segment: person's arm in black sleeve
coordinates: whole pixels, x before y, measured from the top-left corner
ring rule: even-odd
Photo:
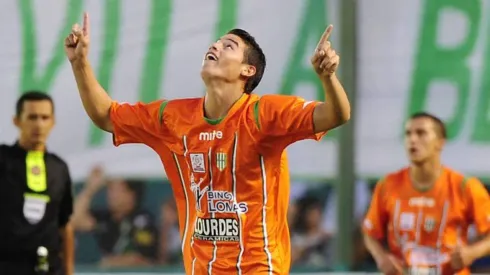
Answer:
[[[68,168],[65,164],[65,182],[64,191],[60,206],[59,215],[59,225],[63,248],[62,249],[62,253],[64,262],[65,272],[66,275],[74,275],[74,232],[73,227],[70,221],[70,218],[73,212],[73,195],[72,190],[73,186],[71,178],[69,172]]]

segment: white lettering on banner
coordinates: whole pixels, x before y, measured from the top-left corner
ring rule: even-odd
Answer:
[[[216,241],[235,242],[239,242],[240,238],[240,232],[239,223],[236,219],[232,218],[198,218],[196,221],[194,231],[194,238],[199,240],[208,241]]]
[[[223,134],[221,131],[217,131],[215,130],[211,132],[201,132],[199,135],[199,140],[202,141],[212,141],[216,139],[221,139],[223,138]]]
[[[360,1],[358,16],[360,53],[356,78],[359,88],[354,120],[356,123],[356,174],[362,177],[380,176],[406,165],[406,157],[403,153],[403,126],[409,112],[421,109],[434,113],[446,121],[450,138],[445,146],[443,156],[446,164],[464,173],[484,178],[490,176],[487,159],[490,154],[490,129],[487,125],[488,67],[490,41],[485,33],[490,17],[490,1],[474,1],[476,6],[461,5],[454,7],[447,1],[427,1],[422,5],[417,1],[402,1],[394,6],[390,0]],[[73,179],[78,182],[84,180],[96,163],[104,166],[110,176],[151,178],[163,176],[160,159],[151,148],[140,146],[113,147],[110,136],[95,130],[89,120],[77,95],[65,91],[78,89],[62,52],[55,50],[58,44],[54,38],[64,34],[60,33],[80,11],[77,5],[66,5],[67,0],[51,0],[53,5],[37,5],[35,1],[4,0],[2,25],[21,25],[6,29],[3,37],[12,37],[1,49],[11,54],[2,56],[2,63],[11,65],[0,67],[0,90],[4,91],[0,105],[0,117],[7,118],[14,112],[12,104],[23,90],[38,89],[49,91],[55,102],[63,102],[57,110],[57,125],[47,145],[68,163]],[[171,13],[171,24],[165,24],[165,28],[152,28],[153,1],[119,0],[122,9],[111,9],[115,12],[132,11],[122,17],[114,32],[130,22],[139,28],[125,29],[126,35],[114,41],[95,36],[92,42],[92,62],[102,69],[99,81],[115,92],[114,97],[121,102],[148,102],[162,98],[169,99],[203,97],[199,63],[213,37],[219,37],[214,27],[216,18],[207,12],[194,12],[200,9],[219,10],[223,1],[180,6],[175,9],[167,9],[166,5],[155,5],[164,12]],[[308,6],[311,1],[284,0],[279,11],[273,1],[240,1],[232,19],[252,30],[253,34],[262,45],[271,65],[255,94],[282,93],[306,99],[298,102],[298,111],[310,101],[322,102],[324,95],[309,64],[303,64],[315,47],[301,42],[310,37],[318,38],[313,29],[303,30],[302,25],[310,19],[320,22],[326,14]],[[337,176],[338,145],[332,132],[320,142],[302,141],[288,146],[289,166],[292,178],[332,178]],[[106,30],[112,14],[96,12],[102,7],[99,1],[84,1],[83,8],[94,15],[92,28]],[[195,140],[201,143],[211,143],[228,138],[211,127],[195,132]],[[13,142],[18,131],[5,120],[1,128],[0,142]],[[246,17],[248,10],[260,10],[264,16],[273,15],[278,23],[262,27],[261,17]],[[231,163],[225,158],[207,164],[216,165],[225,172]],[[198,37],[186,36],[184,31],[197,25],[201,26]],[[338,0],[329,0],[326,7],[335,14]],[[378,39],[370,39],[369,31],[375,29],[382,34]],[[392,17],[383,16],[385,5],[390,5]],[[193,22],[187,22],[184,14],[196,14]],[[410,34],[396,40],[400,28]],[[195,173],[210,168],[196,165]],[[440,60],[454,56],[450,65]],[[189,116],[202,115],[198,113],[185,113]],[[288,75],[298,76],[292,82]],[[178,121],[167,121],[171,127]],[[43,36],[34,36],[42,30]],[[51,28],[42,28],[47,23]]]

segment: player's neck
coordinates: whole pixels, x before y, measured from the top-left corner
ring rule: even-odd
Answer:
[[[432,188],[437,181],[442,171],[442,166],[439,158],[434,158],[436,159],[429,160],[422,163],[414,164],[410,165],[410,176],[413,184],[416,189],[421,190],[427,190]]]
[[[44,151],[45,149],[45,144],[43,143],[34,143],[27,141],[29,140],[24,139],[21,137],[18,141],[19,146],[25,150],[28,151]]]
[[[207,88],[204,105],[204,111],[206,118],[211,119],[219,119],[225,116],[233,105],[243,94],[243,87],[235,85],[230,83],[218,86],[215,85],[209,86]]]

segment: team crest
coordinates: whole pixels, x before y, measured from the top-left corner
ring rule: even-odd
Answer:
[[[435,226],[435,219],[432,217],[426,217],[424,223],[424,230],[427,232],[432,232],[434,230]]]
[[[31,172],[33,175],[37,175],[36,176],[41,174],[41,168],[38,166],[34,166],[31,168]]]
[[[216,154],[216,164],[219,171],[223,171],[226,167],[227,163],[227,154],[223,152],[219,152],[217,153]]]
[[[204,154],[200,153],[192,153],[190,154],[191,164],[193,172],[198,173],[205,173],[205,167]]]

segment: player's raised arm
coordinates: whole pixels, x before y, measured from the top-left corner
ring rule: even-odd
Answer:
[[[90,43],[90,28],[89,17],[87,13],[84,14],[82,29],[77,23],[73,26],[72,31],[65,40],[65,52],[72,66],[73,73],[75,77],[82,102],[87,113],[93,122],[101,129],[109,132],[113,132],[113,126],[110,119],[110,111],[112,100],[106,92],[101,86],[96,78],[88,59],[88,54]]]
[[[313,120],[315,132],[317,133],[330,130],[343,124],[350,119],[350,103],[342,85],[336,76],[336,72],[339,65],[339,57],[330,44],[329,37],[333,29],[333,25],[330,25],[323,34],[311,59],[311,62],[322,83],[325,94],[325,102],[316,105],[313,115]]]

